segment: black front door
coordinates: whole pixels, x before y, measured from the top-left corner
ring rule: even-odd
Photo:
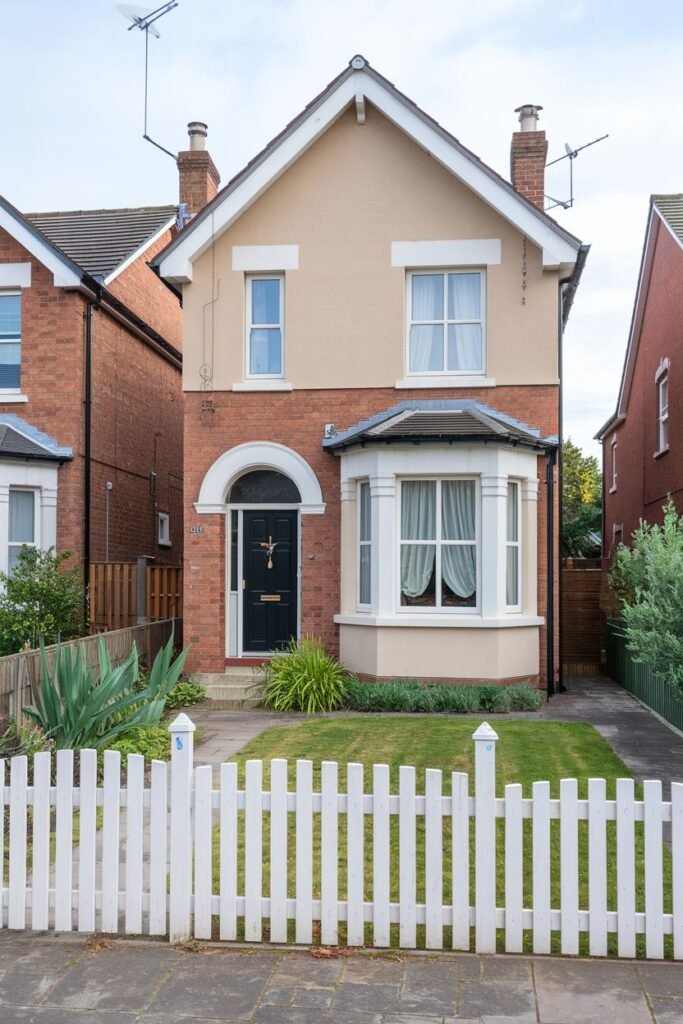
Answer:
[[[292,636],[297,637],[297,511],[262,511],[243,512],[243,649],[244,653],[267,652],[284,648]]]

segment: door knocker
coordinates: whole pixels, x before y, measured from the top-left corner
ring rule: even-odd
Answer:
[[[265,549],[268,557],[267,568],[272,571],[273,566],[273,562],[272,558],[273,554],[278,542],[272,542],[272,536],[269,536],[268,542],[261,542],[260,547]]]

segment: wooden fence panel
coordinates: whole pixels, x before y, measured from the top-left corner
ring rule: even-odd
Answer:
[[[600,607],[600,600],[603,574],[598,559],[564,559],[561,575],[562,610],[562,661],[565,675],[590,675],[599,674],[601,670],[602,639],[604,630],[604,616]]]
[[[169,618],[182,619],[183,568],[179,566],[147,565],[143,581],[139,580],[137,563],[91,563],[88,585],[89,620],[91,632],[110,631],[135,626],[143,616],[148,621],[158,621]],[[139,582],[143,582],[145,594],[143,609],[138,607]]]

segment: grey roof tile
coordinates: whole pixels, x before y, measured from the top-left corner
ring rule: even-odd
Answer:
[[[671,229],[681,242],[683,242],[683,193],[669,194],[653,195],[651,200],[661,215],[666,221]]]
[[[12,413],[0,413],[0,458],[13,458],[36,459],[51,461],[62,461],[73,458],[73,452],[70,447],[60,445],[56,439],[40,430],[21,418]]]

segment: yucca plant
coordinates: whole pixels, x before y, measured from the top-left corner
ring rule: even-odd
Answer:
[[[345,673],[340,663],[326,653],[320,640],[311,636],[303,637],[298,645],[293,637],[285,649],[273,656],[268,671],[264,699],[265,704],[277,711],[301,710],[309,714],[333,710],[342,704],[345,692]]]
[[[94,669],[84,662],[80,644],[74,651],[57,646],[53,667],[49,668],[45,647],[41,644],[42,677],[36,695],[36,705],[24,708],[24,713],[60,748],[104,747],[117,737],[134,728],[158,725],[164,710],[166,697],[178,680],[187,655],[185,650],[173,661],[173,635],[167,644],[157,653],[145,689],[135,689],[139,676],[137,647],[135,643],[123,664],[114,669],[103,639],[98,644],[99,680],[96,680]]]

